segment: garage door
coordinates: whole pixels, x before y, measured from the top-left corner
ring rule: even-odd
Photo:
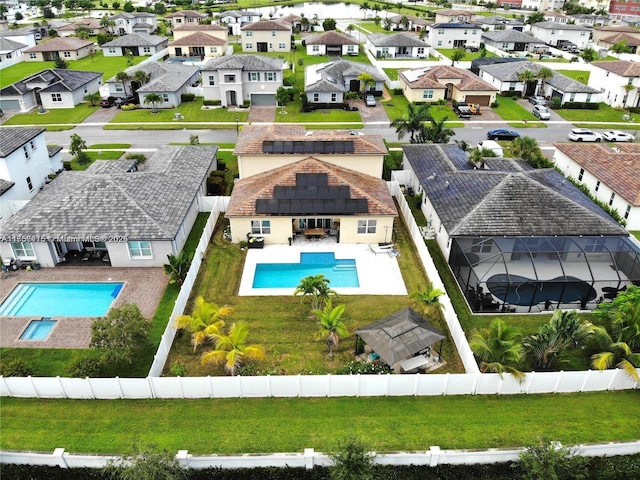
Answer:
[[[487,95],[468,95],[464,98],[467,103],[478,104],[481,106],[489,106],[490,102],[491,96]]]
[[[4,111],[20,111],[20,104],[18,100],[10,100],[6,99],[4,100],[0,100],[0,108]]]
[[[251,94],[251,105],[256,106],[276,106],[276,101],[275,94]]]

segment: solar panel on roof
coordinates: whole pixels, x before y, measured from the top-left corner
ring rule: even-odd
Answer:
[[[367,199],[357,199],[357,205],[358,203],[357,212],[360,213],[368,213],[368,203]]]
[[[256,202],[256,213],[267,213],[267,210],[268,200],[264,199],[257,199]]]
[[[352,213],[352,214],[357,212],[357,201],[352,199],[350,199],[346,201],[346,212],[348,213]]]
[[[268,201],[267,209],[267,213],[271,214],[275,214],[278,213],[279,207],[279,201],[274,199]]]
[[[344,199],[349,199],[350,197],[350,190],[349,186],[346,186],[342,185],[344,186],[339,186],[339,198]]]
[[[265,141],[264,143],[263,141],[263,153],[273,153],[273,142],[269,141]]]
[[[345,147],[344,142],[335,142],[335,153],[344,153],[345,149]]]
[[[355,147],[353,141],[345,141],[344,144],[344,149],[345,153],[352,153],[355,151]]]
[[[290,154],[294,152],[294,142],[292,141],[284,141],[283,144],[283,152],[286,153]]]

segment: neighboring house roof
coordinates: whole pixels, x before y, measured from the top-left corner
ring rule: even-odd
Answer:
[[[0,51],[5,52],[11,52],[27,47],[27,45],[21,43],[13,40],[7,39],[9,38],[0,37]]]
[[[283,60],[275,58],[267,57],[256,55],[230,55],[210,60],[200,70],[217,70],[224,69],[250,71],[281,71],[283,67]]]
[[[390,34],[373,34],[366,36],[370,43],[377,47],[427,47],[430,45],[415,36],[407,33],[401,32],[402,33]]]
[[[323,33],[311,35],[306,38],[304,43],[307,45],[358,45],[359,43],[357,39],[352,36],[344,34],[334,31],[328,31]]]
[[[464,10],[456,9],[445,9],[441,10],[435,11],[436,15],[447,16],[456,16],[465,15],[469,16],[473,15],[473,12]]]
[[[118,18],[126,19],[130,19],[128,20],[139,18],[150,18],[148,17],[156,18],[156,16],[157,15],[143,12],[131,12],[133,13],[122,12],[122,13],[112,16],[111,19],[120,19]]]
[[[640,33],[639,29],[628,26],[618,25],[609,25],[611,26],[594,27],[593,31],[602,31],[619,32],[636,33],[636,34]]]
[[[606,185],[631,205],[640,207],[640,144],[624,143],[616,144],[615,150],[605,145],[596,144],[590,145],[585,144],[581,145],[564,143],[555,143],[555,147],[597,178],[601,182]]]
[[[226,217],[295,215],[304,213],[312,215],[316,214],[352,216],[397,216],[397,211],[385,180],[331,164],[309,156],[309,158],[234,182],[234,189],[226,211]],[[310,188],[295,181],[305,174],[326,180],[326,185]],[[287,195],[283,198],[278,192],[305,191],[305,199],[313,202],[301,201]],[[347,210],[346,203],[352,204],[358,208]],[[322,187],[327,190],[320,191]]]
[[[98,160],[85,172],[67,171],[63,172],[34,197],[30,202],[3,225],[2,232],[8,235],[44,235],[51,234],[84,237],[89,235],[118,236],[132,240],[171,240],[175,238],[201,186],[213,164],[218,147],[181,147],[172,146],[160,148],[138,172],[126,172],[126,163]],[[101,166],[105,163],[112,167],[122,166],[121,170],[103,173]]]
[[[93,19],[81,19],[76,22],[65,25],[58,28],[57,29],[58,32],[70,31],[73,32],[79,27],[83,26],[92,29],[96,29],[103,28],[97,20]]]
[[[196,32],[186,36],[174,41],[169,44],[171,46],[201,46],[221,46],[227,44],[227,41],[220,38],[209,35],[203,32]]]
[[[594,62],[590,65],[592,65],[611,72],[624,77],[640,77],[640,63],[633,62],[625,60],[616,60],[614,61]]]
[[[240,28],[242,31],[246,31],[250,30],[253,31],[291,31],[291,25],[287,23],[284,23],[278,20],[267,20],[263,21],[259,21],[248,24]]]
[[[469,22],[442,22],[440,23],[435,23],[431,25],[431,29],[480,29],[479,26]]]
[[[173,28],[173,31],[215,31],[227,31],[227,28],[223,26],[212,24],[208,25],[198,24],[186,24]]]
[[[503,63],[480,66],[480,70],[484,71],[503,82],[519,82],[519,74],[527,70],[531,71],[536,75],[544,65],[528,61],[521,61],[523,62]],[[568,93],[600,93],[600,90],[588,86],[554,71],[553,77],[545,82],[563,92]]]
[[[428,20],[409,15],[393,15],[395,16],[388,17],[391,22],[398,25],[401,24],[403,18],[408,18],[409,22],[415,25],[429,25],[434,22]]]
[[[467,154],[455,145],[403,145],[405,155],[436,212],[450,236],[528,236],[627,235],[629,233],[555,169],[528,169],[517,166],[511,161],[503,163],[493,158],[496,170],[475,169],[469,164]]]
[[[568,16],[562,13],[558,12],[550,11],[546,11],[545,13],[544,11],[544,16],[547,17],[564,18],[568,18]]]
[[[486,32],[482,33],[482,37],[487,39],[493,42],[514,43],[543,43],[542,41],[536,38],[531,35],[515,30],[511,29],[498,31],[490,32]]]
[[[636,46],[640,45],[640,38],[630,35],[626,33],[618,33],[613,35],[602,38],[599,41],[603,43],[607,43],[612,45],[619,42],[625,41],[627,46]]]
[[[531,28],[536,27],[544,29],[565,30],[590,31],[590,29],[582,25],[570,24],[562,23],[551,21],[546,21],[544,22],[538,22],[533,24]]]
[[[103,74],[100,72],[92,72],[62,69],[46,69],[19,81],[0,90],[0,95],[7,96],[23,95],[31,90],[28,85],[36,82],[40,88],[41,84],[48,85],[39,91],[46,92],[61,92],[65,91],[72,92],[92,81],[97,78],[101,78]]]
[[[200,12],[192,10],[180,10],[173,13],[166,15],[165,19],[166,18],[184,17],[189,18],[206,18],[207,14]]]
[[[242,129],[234,150],[234,155],[265,155],[264,148],[265,142],[274,141],[293,141],[316,142],[339,141],[351,141],[354,148],[353,155],[386,155],[388,152],[381,135],[350,135],[348,131],[340,130],[319,130],[307,132],[304,126],[296,125],[274,125],[268,126],[248,125]]]
[[[521,20],[517,19],[510,18],[506,18],[501,16],[495,16],[487,17],[479,16],[474,19],[474,23],[477,23],[485,25],[509,25],[522,26],[525,24]]]
[[[420,89],[429,88],[447,88],[446,84],[453,80],[459,80],[459,83],[455,84],[455,88],[461,91],[497,91],[498,89],[471,72],[467,70],[445,65],[440,65],[433,67],[400,72],[400,75],[411,89],[416,88]]]
[[[133,47],[156,46],[168,41],[167,37],[152,35],[144,33],[134,33],[118,37],[111,41],[101,45],[102,48],[109,47]]]
[[[22,36],[36,33],[37,29],[33,27],[21,27],[21,28],[5,30],[0,30],[0,37],[11,37]]]
[[[255,16],[259,17],[260,15],[261,14],[254,12],[246,11],[230,10],[232,11],[228,11],[222,12],[220,13],[220,17],[231,16],[236,18],[240,18],[243,16]]]
[[[0,142],[0,158],[6,158],[25,144],[47,130],[44,128],[32,128],[10,127],[2,127],[2,142]]]
[[[301,16],[294,14],[290,14],[286,16],[281,18],[280,21],[285,22],[290,24],[299,23],[302,21],[302,16]]]
[[[376,82],[383,82],[385,78],[376,67],[340,59],[335,61],[322,64],[312,65],[308,66],[305,72],[305,91],[310,92],[342,92],[346,91],[345,84],[345,78],[351,78],[355,79],[363,73],[369,73]]]
[[[75,51],[93,45],[94,42],[74,37],[57,37],[25,50],[25,53],[46,52]]]
[[[57,146],[47,145],[48,154],[50,158],[54,156],[61,151],[62,151],[63,147],[61,146]]]
[[[183,87],[198,71],[198,67],[194,66],[185,65],[178,63],[170,63],[148,62],[150,63],[141,64],[126,71],[132,78],[137,70],[142,70],[150,76],[150,81],[139,88],[136,93],[162,92],[174,92]],[[114,76],[109,82],[116,81]]]
[[[15,184],[15,182],[14,182],[0,178],[0,196],[2,195],[12,188]]]

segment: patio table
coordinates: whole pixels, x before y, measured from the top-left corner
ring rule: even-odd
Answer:
[[[429,363],[429,359],[424,355],[416,355],[418,356],[411,357],[407,359],[400,362],[400,366],[403,372],[408,372],[413,371],[425,366]]]

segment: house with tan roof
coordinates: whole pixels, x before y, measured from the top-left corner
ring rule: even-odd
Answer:
[[[221,25],[209,24],[211,25],[203,24],[188,24],[173,28],[173,33],[174,41],[189,35],[200,32],[223,40],[228,42],[228,35],[227,28]]]
[[[603,38],[610,37],[617,34],[624,33],[635,37],[640,39],[640,30],[629,26],[621,25],[608,25],[610,26],[594,27],[592,31],[592,41],[597,44]]]
[[[615,61],[593,62],[589,79],[589,86],[599,89],[602,93],[602,101],[613,107],[636,106],[640,106],[640,64],[638,63],[625,60],[617,60]]]
[[[79,19],[78,21],[60,27],[56,29],[60,37],[66,37],[76,35],[78,29],[83,27],[87,29],[89,34],[93,36],[106,33],[105,27],[101,26],[99,21],[91,18],[85,19]]]
[[[288,15],[280,18],[280,21],[286,23],[291,24],[293,29],[301,30],[302,26],[302,16],[291,13],[291,14]]]
[[[242,46],[243,52],[289,52],[291,49],[291,42],[292,28],[291,24],[276,20],[265,20],[251,23],[240,28]]]
[[[388,152],[381,135],[354,135],[353,132],[342,130],[323,130],[307,131],[304,126],[275,124],[267,126],[250,125],[243,128],[238,139],[233,153],[238,157],[239,176],[242,179],[293,163],[311,156],[322,161],[378,178],[382,177],[384,157]]]
[[[436,11],[435,22],[438,23],[461,22],[468,22],[472,20],[475,16],[473,12],[465,10],[457,9],[444,9]]]
[[[555,143],[556,150],[554,154],[554,162],[563,174],[580,182],[586,186],[594,197],[615,209],[626,222],[627,230],[640,230],[640,144],[630,143],[617,143],[614,147],[600,144],[581,144]]]
[[[187,24],[197,24],[201,23],[204,19],[208,18],[208,14],[192,10],[180,10],[167,15],[166,14],[165,18],[171,26],[179,26]]]
[[[607,49],[611,49],[615,44],[623,42],[630,49],[630,53],[636,54],[640,43],[640,37],[626,33],[617,33],[610,36],[603,37],[598,40],[597,44]]]
[[[463,101],[484,106],[488,106],[495,101],[496,95],[498,89],[475,74],[467,70],[444,65],[404,71],[399,73],[399,80],[403,93],[409,102],[436,102],[443,99],[448,100]]]
[[[372,176],[319,159],[313,154],[308,153],[303,158],[236,181],[225,216],[230,221],[231,239],[235,244],[252,236],[262,237],[265,244],[286,244],[288,239],[306,235],[310,232],[318,236],[335,235],[337,243],[360,243],[373,244],[385,241],[385,237],[398,214],[392,197],[385,181],[381,178]],[[300,145],[293,142],[294,147]]]
[[[59,58],[66,61],[77,60],[84,58],[90,55],[91,51],[95,51],[94,43],[90,41],[72,37],[67,38],[61,37],[57,37],[39,44],[24,51],[25,61],[31,62],[44,61],[54,61]]]
[[[433,21],[417,17],[410,15],[396,15],[388,17],[388,18],[391,23],[391,27],[393,30],[397,30],[414,31],[418,32],[426,29],[427,26],[431,25]]]
[[[308,55],[313,55],[317,56],[324,55],[336,56],[357,55],[359,51],[359,42],[355,37],[335,31],[328,31],[322,33],[309,35],[304,41]]]
[[[224,55],[228,47],[228,41],[201,31],[197,31],[180,37],[169,44],[169,53],[170,57],[187,57],[191,58],[198,57],[201,61],[207,58],[214,58]],[[226,37],[226,30],[224,32]]]

